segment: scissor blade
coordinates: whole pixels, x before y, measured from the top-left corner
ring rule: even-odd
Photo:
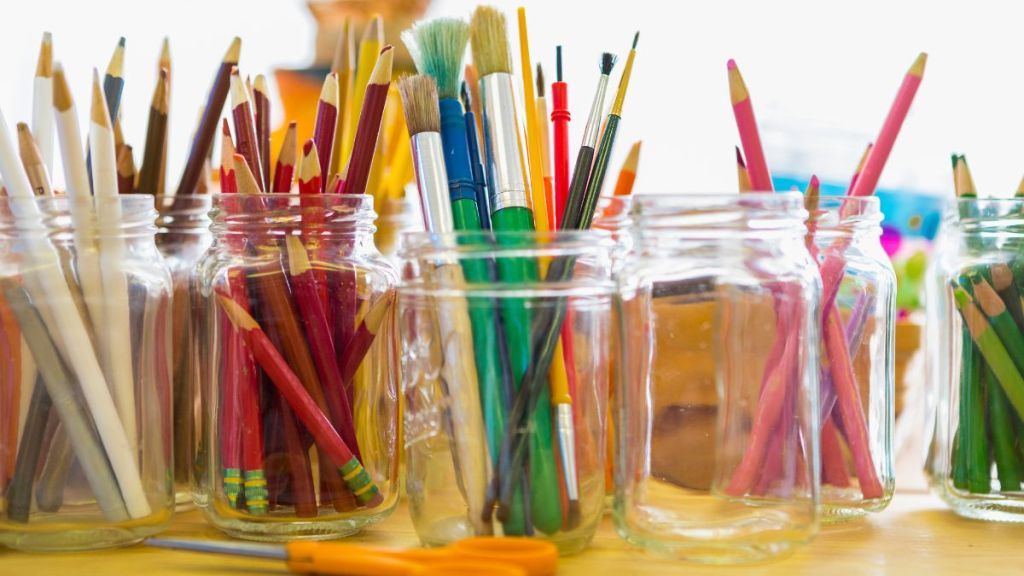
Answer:
[[[278,560],[287,560],[288,556],[284,547],[271,545],[241,543],[172,539],[150,538],[143,541],[147,545],[168,549],[183,550],[198,552],[222,554]]]

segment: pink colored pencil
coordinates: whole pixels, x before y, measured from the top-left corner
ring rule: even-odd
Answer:
[[[767,166],[749,93],[738,68],[734,60],[730,59],[727,64],[730,90],[730,96],[751,183],[753,190],[759,192],[769,192],[774,190],[770,173]]]
[[[915,96],[922,79],[927,58],[927,53],[921,53],[906,74],[874,145],[868,155],[865,165],[851,191],[850,195],[856,197],[872,195],[877,187],[878,181]]]

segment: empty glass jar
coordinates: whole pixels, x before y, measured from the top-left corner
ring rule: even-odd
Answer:
[[[614,400],[617,427],[614,520],[621,537],[656,553],[698,561],[720,563],[755,561],[783,554],[810,540],[817,533],[820,490],[818,467],[818,365],[820,279],[805,243],[805,212],[799,193],[728,195],[641,195],[633,198],[633,246],[622,271],[620,336],[623,365]]]
[[[395,364],[397,360],[393,328],[396,273],[374,247],[372,197],[362,195],[226,194],[213,196],[213,244],[201,265],[203,430],[200,451],[202,471],[197,501],[214,526],[234,536],[257,540],[322,539],[346,536],[389,515],[398,499],[398,405]]]

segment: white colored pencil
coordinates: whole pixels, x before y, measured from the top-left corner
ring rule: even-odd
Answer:
[[[53,169],[53,146],[54,114],[52,109],[53,91],[53,77],[52,38],[50,32],[45,32],[41,44],[34,80],[33,89],[32,132],[52,183]]]
[[[66,344],[67,359],[76,376],[116,478],[130,516],[135,519],[148,516],[151,512],[135,461],[84,323],[76,308],[61,268],[59,255],[55,247],[45,239],[42,215],[12,141],[9,128],[0,110],[0,174],[4,179],[13,210],[20,227],[27,231],[23,235],[28,266],[23,269],[23,275],[36,276],[35,290],[28,284],[34,303],[51,310],[59,338]]]
[[[53,82],[54,86],[53,102],[65,180],[65,188],[70,201],[70,209],[73,226],[78,275],[82,293],[94,331],[99,331],[105,326],[103,312],[103,291],[99,257],[95,239],[95,214],[83,148],[83,142],[76,108],[61,65],[57,63],[54,68]]]
[[[94,70],[89,137],[96,210],[96,224],[99,232],[100,266],[102,277],[105,326],[97,327],[97,337],[103,344],[108,380],[112,387],[114,400],[132,451],[133,457],[137,456],[136,404],[135,400],[128,279],[123,267],[125,256],[124,240],[119,236],[122,214],[117,182],[116,153],[112,126],[98,72]]]

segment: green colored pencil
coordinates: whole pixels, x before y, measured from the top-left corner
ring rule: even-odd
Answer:
[[[955,287],[954,292],[954,299],[964,321],[981,354],[992,370],[1018,415],[1024,415],[1024,380],[999,337],[967,292],[961,287]]]

